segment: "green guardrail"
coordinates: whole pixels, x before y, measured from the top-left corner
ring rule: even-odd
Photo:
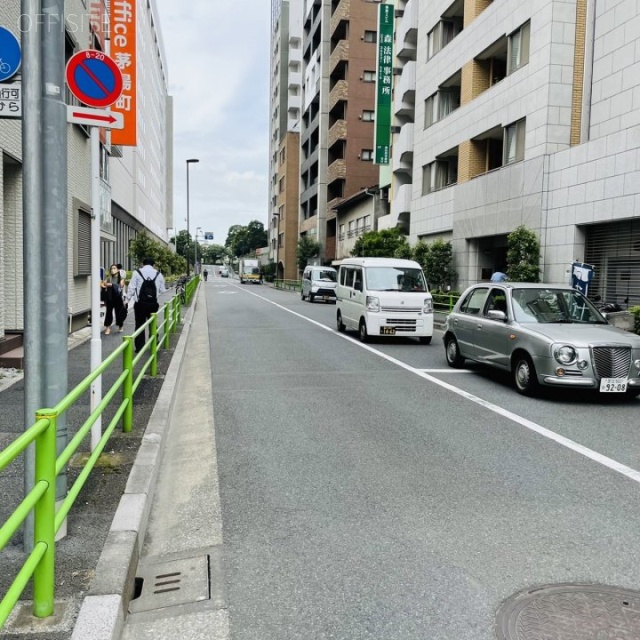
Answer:
[[[301,280],[274,279],[273,284],[274,288],[282,289],[287,290],[295,290],[299,291],[301,288]]]
[[[123,337],[123,343],[54,407],[41,409],[36,412],[36,422],[0,453],[0,472],[35,442],[35,478],[33,487],[0,529],[0,551],[2,551],[33,509],[34,515],[34,545],[13,582],[0,602],[0,628],[2,628],[29,581],[33,576],[33,615],[40,618],[52,615],[54,611],[55,583],[55,535],[62,525],[119,421],[124,432],[131,432],[133,425],[133,396],[147,370],[153,378],[157,375],[157,355],[160,344],[167,350],[170,345],[170,334],[175,333],[181,321],[181,299],[177,294],[134,333]],[[122,363],[122,372],[61,454],[56,458],[56,427],[58,418],[65,412],[87,391],[95,380],[120,358]],[[117,410],[91,455],[56,513],[55,506],[55,482],[98,418],[112,401],[120,389],[122,394]],[[148,330],[151,336],[134,358],[134,341],[136,336]],[[185,288],[187,304],[191,301],[197,287],[199,278],[190,279]],[[138,375],[134,378],[135,368],[141,364]]]
[[[452,310],[459,298],[461,294],[453,293],[436,293],[432,293],[434,311],[447,314],[451,313]]]

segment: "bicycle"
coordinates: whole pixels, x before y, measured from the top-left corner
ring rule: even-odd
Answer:
[[[0,58],[0,73],[4,74],[8,74],[11,70],[11,66],[7,63],[3,62],[2,58],[1,60]]]
[[[176,295],[179,295],[182,305],[186,305],[186,289],[185,287],[187,280],[186,276],[181,278],[176,281]]]

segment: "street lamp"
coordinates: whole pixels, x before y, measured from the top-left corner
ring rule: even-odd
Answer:
[[[186,160],[186,183],[187,195],[186,199],[187,229],[187,236],[190,240],[189,211],[189,165],[193,163],[198,163],[200,159],[193,158]],[[185,252],[187,261],[187,271],[186,275],[189,276],[189,257],[188,252]],[[194,267],[195,270],[195,264]]]
[[[195,236],[194,241],[195,239],[194,246],[194,275],[195,275],[197,268],[197,258],[198,236],[198,231],[202,231],[202,227],[197,227],[196,229]]]

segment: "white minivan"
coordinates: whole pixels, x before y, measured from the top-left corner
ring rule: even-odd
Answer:
[[[430,344],[433,334],[433,301],[424,275],[419,263],[409,260],[385,258],[347,258],[340,263],[336,290],[337,300],[337,328],[341,333],[347,329],[358,330],[360,341],[365,342],[372,336],[390,336],[417,337],[422,344]]]
[[[336,301],[336,288],[337,272],[333,267],[313,266],[307,266],[303,273],[301,283],[301,299],[304,301],[306,297],[312,303],[317,299],[335,303]]]

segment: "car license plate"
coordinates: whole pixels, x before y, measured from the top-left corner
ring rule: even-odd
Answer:
[[[383,326],[384,327],[380,327],[380,334],[383,335],[395,335],[396,332],[395,327],[391,327]]]
[[[330,296],[329,296],[326,295],[321,298],[325,301],[326,301],[330,300]]]
[[[626,392],[627,388],[627,378],[602,378],[600,384],[600,392],[617,392],[621,393]]]

